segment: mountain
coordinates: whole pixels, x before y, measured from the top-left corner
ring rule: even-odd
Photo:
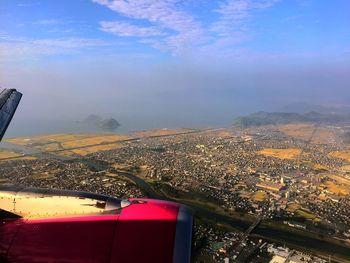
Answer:
[[[239,126],[246,127],[268,125],[273,125],[295,123],[307,122],[316,123],[321,123],[333,125],[336,124],[350,124],[350,114],[335,114],[331,113],[325,114],[312,111],[314,112],[310,112],[302,114],[298,113],[282,112],[259,112],[253,113],[249,115],[240,117],[236,119],[234,124]]]
[[[302,103],[297,103],[289,104],[282,108],[280,112],[290,112],[303,114],[304,113],[312,112],[316,112],[324,114],[350,114],[350,107],[346,106],[328,106],[313,104],[304,103],[300,102]]]

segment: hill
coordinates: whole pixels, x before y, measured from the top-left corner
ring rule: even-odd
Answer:
[[[300,102],[299,103],[295,103],[289,104],[282,108],[280,112],[291,112],[295,113],[304,114],[310,112],[316,112],[324,114],[350,114],[350,107],[346,106],[328,106],[313,104],[311,104]]]
[[[320,123],[332,125],[339,124],[346,124],[350,123],[350,114],[340,114],[326,113],[310,112],[303,114],[298,113],[282,112],[257,112],[249,115],[240,117],[236,119],[234,124],[238,126],[245,127],[257,126],[268,125],[275,125],[308,122],[312,123]]]

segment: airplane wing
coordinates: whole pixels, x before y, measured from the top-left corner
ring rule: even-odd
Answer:
[[[176,203],[167,201],[147,199],[123,199],[92,193],[77,191],[33,188],[26,188],[22,186],[0,185],[0,262],[26,262],[30,263],[43,262],[56,262],[125,263],[129,262],[158,263],[190,263],[193,220],[192,211],[186,206]],[[7,213],[1,215],[1,209]]]
[[[22,94],[14,89],[4,89],[0,94],[0,142],[3,137],[9,125],[20,101],[22,96]]]

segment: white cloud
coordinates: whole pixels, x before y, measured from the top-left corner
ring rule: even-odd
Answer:
[[[142,39],[143,42],[153,43],[153,46],[157,46],[175,53],[180,53],[189,48],[195,44],[200,42],[204,31],[199,22],[195,21],[191,14],[179,8],[178,1],[174,0],[102,0],[93,0],[93,2],[103,5],[116,12],[128,18],[133,19],[144,20],[153,25],[149,28],[144,28],[130,25],[129,30],[137,33],[147,31],[151,34],[155,32],[163,32],[164,34],[163,38],[159,39]],[[121,35],[125,32],[118,27],[117,33]],[[146,33],[144,33],[142,37],[146,37]]]
[[[51,25],[49,26],[53,25],[66,23],[65,21],[58,19],[43,19],[45,20],[40,20],[36,22],[36,24],[43,25]]]
[[[231,53],[232,49],[236,49],[238,44],[249,39],[253,35],[249,27],[255,11],[265,9],[275,4],[279,0],[222,0],[214,10],[210,10],[217,18],[213,21],[206,21],[206,27],[198,20],[199,18],[189,6],[198,5],[207,0],[187,0],[183,1],[177,0],[91,0],[96,3],[106,7],[123,17],[121,21],[100,21],[100,30],[123,37],[136,37],[138,42],[151,46],[157,49],[177,55],[186,55],[201,56],[213,53],[219,56]],[[74,53],[84,49],[112,45],[118,42],[105,41],[96,39],[81,38],[47,39],[13,39],[8,36],[0,35],[0,44],[1,54],[0,59],[8,58],[12,56],[35,56]],[[63,23],[63,20],[49,19],[36,22],[41,25],[52,25]]]
[[[126,22],[101,22],[101,30],[123,36],[133,36],[142,38],[138,42],[150,45],[155,48],[164,51],[169,51],[175,54],[188,54],[187,51],[200,52],[211,50],[218,53],[223,48],[234,48],[235,45],[250,38],[249,27],[249,23],[254,11],[267,8],[272,6],[279,0],[229,0],[220,2],[218,8],[212,11],[219,15],[217,19],[208,28],[204,28],[201,23],[196,20],[194,15],[180,8],[180,4],[183,8],[186,4],[193,4],[193,1],[167,0],[91,0],[94,2],[107,7],[128,19],[149,23],[150,27],[142,27]],[[204,1],[198,1],[197,4]]]
[[[280,0],[227,0],[221,2],[218,8],[213,11],[219,15],[219,18],[211,25],[210,30],[215,37],[213,42],[200,48],[200,52],[211,53],[221,53],[225,58],[228,52],[230,54],[238,54],[235,51],[237,45],[252,38],[253,31],[250,27],[250,23],[255,11],[265,9],[273,6],[273,5]]]
[[[63,54],[74,53],[86,48],[91,48],[105,46],[112,46],[118,43],[116,42],[108,42],[96,39],[78,38],[45,39],[37,39],[19,38],[15,38],[5,34],[1,34],[0,37],[0,60],[9,59],[14,59],[18,57],[37,57],[49,55]]]
[[[107,32],[122,36],[126,36],[145,37],[150,37],[155,36],[164,35],[164,32],[163,32],[159,29],[155,27],[141,27],[130,24],[126,22],[122,22],[116,21],[113,22],[109,21],[102,21],[101,23],[100,21],[101,30]]]
[[[252,12],[256,10],[263,9],[270,7],[279,0],[229,0],[225,2],[222,2],[217,10],[214,10],[221,15],[219,19],[212,25],[211,30],[217,34],[222,37],[229,37],[234,36],[240,33],[248,30],[248,25],[249,21],[252,16]]]

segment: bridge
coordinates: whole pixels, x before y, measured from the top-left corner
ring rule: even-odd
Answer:
[[[256,221],[255,220],[251,226],[242,234],[242,237],[239,244],[236,248],[235,251],[235,256],[236,254],[235,260],[236,258],[238,263],[239,262],[242,260],[244,261],[243,259],[239,258],[240,255],[244,257],[245,256],[241,255],[242,251],[243,251],[249,236],[254,229],[261,223],[262,219],[262,218],[258,217]]]
[[[252,231],[261,223],[262,219],[263,218],[259,218],[245,231],[245,235],[248,236],[249,236]]]

